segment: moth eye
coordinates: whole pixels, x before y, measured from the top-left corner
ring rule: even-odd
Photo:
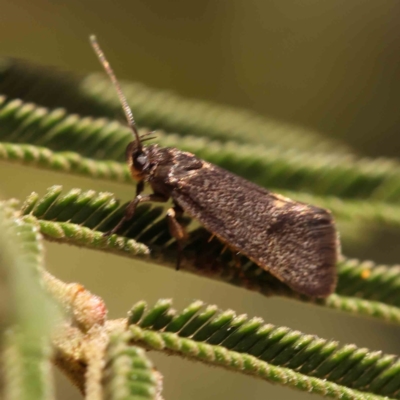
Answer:
[[[133,156],[133,160],[134,168],[137,170],[143,170],[148,164],[148,160],[147,156],[143,153],[138,153],[140,154],[134,154]]]

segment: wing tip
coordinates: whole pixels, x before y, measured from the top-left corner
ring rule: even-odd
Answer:
[[[309,279],[299,280],[298,284],[289,284],[290,287],[302,294],[316,298],[325,298],[334,293],[336,288],[338,279],[336,266],[341,252],[340,239],[331,213],[324,209],[324,213],[321,212],[321,222],[316,231],[314,247],[315,258],[319,261],[315,263],[314,274],[309,273]],[[310,270],[310,266],[305,265],[304,268]]]

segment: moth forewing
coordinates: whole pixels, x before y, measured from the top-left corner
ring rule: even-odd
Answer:
[[[269,271],[293,289],[308,296],[325,297],[333,292],[336,284],[336,265],[338,254],[338,239],[333,219],[329,211],[288,199],[270,192],[229,172],[210,163],[204,163],[204,167],[186,175],[179,170],[180,179],[175,180],[177,188],[172,191],[171,196],[188,214],[199,220],[204,227],[235,251],[242,253],[262,268]]]

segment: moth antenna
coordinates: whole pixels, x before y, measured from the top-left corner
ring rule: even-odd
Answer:
[[[90,41],[92,46],[99,60],[103,67],[113,84],[116,90],[121,104],[129,127],[131,128],[134,134],[139,152],[142,148],[142,145],[138,131],[131,109],[128,104],[127,100],[122,90],[114,72],[99,45],[95,35],[90,35]]]
[[[150,136],[152,137],[147,137],[143,139],[141,139],[142,143],[144,141],[148,141],[154,139],[158,138],[156,137],[158,136]]]

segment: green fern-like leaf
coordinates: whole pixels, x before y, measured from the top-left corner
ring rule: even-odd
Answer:
[[[105,391],[108,398],[116,400],[130,398],[151,399],[157,399],[162,387],[162,383],[159,375],[146,355],[143,349],[129,345],[129,335],[123,334],[114,334],[108,347],[106,357],[107,361],[107,367],[104,373],[106,378]]]
[[[50,300],[45,294],[41,285],[41,271],[43,267],[42,238],[35,223],[25,222],[18,218],[18,213],[6,203],[0,203],[0,265],[2,269],[2,274],[6,280],[8,289],[7,298],[4,303],[8,307],[6,320],[2,320],[6,334],[3,343],[5,348],[3,352],[3,366],[5,373],[5,397],[10,400],[37,399],[45,400],[54,398],[53,393],[52,381],[49,377],[50,371],[49,359],[50,353],[49,334],[57,316],[57,312]]]
[[[331,154],[333,148],[340,153],[349,153],[348,148],[337,141],[322,139],[317,133],[262,117],[250,111],[227,107],[196,100],[189,100],[169,91],[151,89],[140,83],[122,83],[138,124],[153,129],[162,129],[167,131],[178,132],[182,135],[206,136],[225,141],[233,139],[242,143],[251,141],[284,148],[297,148],[302,151],[312,149]],[[114,117],[121,114],[120,105],[115,95],[114,89],[107,78],[102,74],[95,73],[85,77],[79,77],[53,69],[43,67],[20,60],[3,59],[0,71],[0,92],[12,98],[18,98],[52,108],[65,107],[70,112],[82,115]]]
[[[142,345],[149,349],[185,356],[190,359],[244,373],[276,383],[288,385],[294,388],[322,394],[332,398],[366,399],[382,398],[369,393],[397,398],[399,389],[398,370],[399,361],[397,357],[361,349],[353,345],[340,347],[337,342],[328,341],[287,328],[264,324],[262,319],[258,318],[249,319],[242,315],[237,316],[232,310],[216,313],[216,306],[208,307],[202,312],[203,302],[194,302],[180,313],[171,309],[171,301],[161,300],[145,312],[145,303],[141,302],[132,308],[128,320],[131,341]],[[368,392],[364,394],[357,390]]]
[[[157,135],[157,141],[161,146],[174,147],[193,152],[200,157],[234,172],[263,186],[302,191],[323,195],[334,195],[346,198],[371,198],[393,202],[398,200],[400,168],[395,160],[375,160],[359,159],[349,155],[300,153],[295,150],[283,150],[277,147],[264,148],[258,144],[245,145],[233,142],[224,143],[188,136],[183,138],[176,134],[167,135],[159,131]],[[16,100],[9,101],[3,97],[0,101],[0,140],[4,142],[19,143],[23,142],[46,147],[54,151],[76,151],[82,156],[105,160],[123,161],[125,149],[132,137],[129,129],[115,122],[109,122],[103,119],[82,118],[59,109],[51,111],[42,107]],[[71,153],[62,155],[67,161],[65,166],[59,165],[60,170],[69,170],[67,165],[77,163],[80,170],[90,169],[90,161],[81,159]],[[26,155],[28,160],[50,164],[56,169],[57,164],[52,153],[45,153],[42,148],[36,156]],[[13,154],[14,147],[2,150],[4,159],[16,157],[20,159],[23,155]],[[101,166],[107,176],[110,164],[106,163]],[[35,150],[30,147],[24,147],[24,152],[31,153]],[[42,155],[50,157],[51,161],[41,160]],[[123,176],[128,180],[128,175]]]
[[[115,226],[123,214],[125,205],[120,206],[110,193],[99,193],[75,189],[63,195],[61,186],[54,186],[40,199],[37,194],[31,194],[22,206],[22,212],[37,217],[41,232],[47,239],[155,262],[174,268],[176,261],[176,243],[170,235],[164,215],[166,210],[161,206],[142,205],[138,207],[134,221],[127,224],[121,231],[123,236],[104,237],[101,233]],[[338,264],[339,283],[336,294],[322,300],[311,299],[297,294],[266,271],[262,270],[243,255],[240,268],[235,267],[237,260],[231,254],[222,253],[223,245],[218,242],[208,243],[210,234],[188,218],[181,222],[188,226],[189,237],[183,253],[183,265],[185,270],[248,289],[257,291],[265,296],[282,295],[344,311],[379,318],[397,323],[400,323],[400,314],[398,290],[397,267],[382,266],[367,262],[343,259]],[[373,289],[379,284],[379,292]]]

